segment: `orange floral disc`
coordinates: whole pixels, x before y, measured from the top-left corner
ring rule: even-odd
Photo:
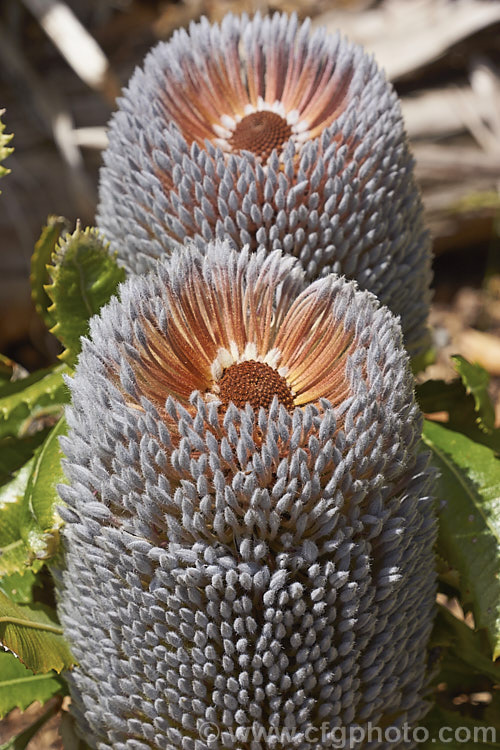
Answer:
[[[227,409],[231,401],[239,408],[243,408],[248,401],[253,409],[257,410],[261,407],[268,409],[275,395],[281,403],[289,410],[293,410],[294,406],[292,392],[284,377],[266,363],[251,360],[233,364],[227,368],[218,383],[219,395],[223,408]]]
[[[243,118],[236,126],[233,134],[229,140],[229,144],[234,151],[250,151],[266,162],[274,148],[279,150],[292,135],[292,129],[285,119],[275,112],[264,110],[251,113]]]

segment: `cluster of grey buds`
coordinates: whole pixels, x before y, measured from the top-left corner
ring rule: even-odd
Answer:
[[[435,600],[433,471],[420,445],[422,418],[415,401],[407,348],[417,354],[425,339],[429,275],[428,243],[395,96],[371,60],[352,45],[277,15],[270,19],[225,18],[220,28],[203,22],[159,45],[136,73],[113,121],[101,188],[100,225],[131,274],[119,293],[91,322],[71,387],[67,438],[62,439],[68,484],[60,486],[65,564],[55,572],[61,622],[78,664],[67,676],[79,731],[97,750],[246,750],[332,747],[310,729],[415,725],[426,713],[427,649]],[[394,748],[394,741],[360,742],[345,747]]]

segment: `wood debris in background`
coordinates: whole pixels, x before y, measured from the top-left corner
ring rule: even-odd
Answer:
[[[58,0],[23,0],[24,4],[35,16],[44,30],[75,72],[88,86],[104,93],[113,101],[120,92],[119,84],[111,70],[108,59],[96,41],[80,22],[71,9],[65,3]]]
[[[314,18],[314,25],[325,25],[332,31],[337,28],[372,52],[402,95],[402,107],[417,163],[417,175],[423,190],[424,203],[438,253],[466,244],[475,238],[476,242],[483,242],[492,236],[494,220],[500,209],[500,81],[498,73],[500,62],[500,2],[479,0],[387,0],[361,14],[333,10]],[[483,31],[485,40],[492,29],[496,29],[495,44],[490,40],[488,50],[496,59],[478,53],[478,36]],[[446,85],[435,86],[435,79],[447,78]]]
[[[0,24],[0,65],[16,86],[28,96],[27,102],[32,107],[47,133],[51,135],[60,155],[65,174],[74,197],[76,207],[79,212],[88,213],[95,204],[95,190],[86,171],[82,155],[72,135],[73,121],[70,111],[59,92],[47,87],[44,81],[26,59],[6,30]]]
[[[384,68],[389,79],[394,81],[404,76],[414,74],[417,70],[439,58],[453,46],[476,33],[500,21],[500,3],[495,0],[386,0],[361,15],[336,9],[320,15],[314,19],[314,26],[323,25],[330,31],[340,28],[348,37],[364,46],[368,51],[373,53],[380,66]]]
[[[481,365],[493,376],[500,376],[500,337],[491,333],[479,331],[473,328],[463,329],[457,340],[457,350],[472,362],[477,362]]]
[[[373,6],[373,0],[273,0],[269,3],[264,0],[182,0],[181,2],[167,3],[162,7],[153,27],[156,35],[161,39],[167,39],[175,29],[181,26],[186,26],[192,21],[197,21],[203,14],[212,22],[220,22],[226,13],[240,14],[245,13],[252,15],[258,12],[264,14],[278,12],[295,13],[302,19],[309,16],[313,18],[333,8],[340,10],[348,9],[352,13],[359,13]]]
[[[500,427],[500,273],[491,274],[481,287],[473,286],[481,276],[478,272],[470,278],[469,284],[465,283],[457,290],[452,277],[448,281],[439,275],[436,298],[431,311],[430,323],[434,330],[437,352],[436,362],[425,371],[425,379],[430,378],[449,380],[457,376],[449,357],[459,353],[472,362],[477,362],[486,369],[491,378],[491,394],[496,404],[496,423]],[[469,258],[468,267],[474,267]],[[440,263],[441,269],[445,263]]]
[[[473,110],[478,118],[485,120],[489,117],[491,108],[491,100],[482,96],[478,97],[475,91],[469,86],[461,86],[457,85],[419,91],[402,98],[402,109],[407,131],[410,139],[438,139],[466,132],[465,107],[469,111]],[[435,115],[439,111],[439,118]]]

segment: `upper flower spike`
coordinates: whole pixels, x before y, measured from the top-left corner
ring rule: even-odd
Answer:
[[[209,239],[228,237],[236,249],[248,243],[252,248],[281,249],[298,257],[309,279],[335,272],[356,279],[361,287],[374,293],[401,318],[406,345],[412,355],[420,354],[427,346],[426,322],[430,297],[430,239],[423,225],[421,200],[413,178],[413,168],[396,95],[370,56],[338,35],[331,37],[321,29],[309,35],[309,22],[299,25],[295,16],[278,15],[262,18],[258,13],[254,18],[227,16],[219,27],[204,20],[174,34],[170,42],[157,45],[135,73],[110,124],[109,143],[101,176],[98,224],[127,268],[135,273],[148,268],[153,260],[191,236],[202,248]]]

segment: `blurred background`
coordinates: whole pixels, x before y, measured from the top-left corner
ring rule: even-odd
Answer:
[[[0,0],[0,108],[5,108],[6,132],[13,132],[15,152],[5,164],[13,171],[1,184],[0,206],[0,349],[30,370],[52,362],[57,352],[53,338],[45,332],[31,305],[28,280],[31,252],[49,213],[66,216],[72,228],[78,217],[85,223],[93,223],[101,152],[106,143],[106,125],[120,90],[155,41],[169,38],[173,30],[205,15],[215,22],[227,12],[296,11],[301,18],[311,16],[314,24],[340,29],[373,52],[400,94],[435,250],[435,301],[432,316],[436,341],[441,350],[437,363],[427,370],[426,377],[451,377],[448,354],[457,352],[484,365],[492,377],[492,391],[500,414],[500,2],[488,0],[278,0],[268,3],[251,0]]]
[[[436,363],[428,368],[423,378],[452,378],[449,354],[458,353],[483,365],[491,376],[491,389],[500,425],[500,2],[492,0],[279,0],[270,3],[248,0],[0,0],[0,109],[5,108],[6,132],[14,133],[14,153],[5,164],[13,171],[0,184],[0,350],[30,370],[53,363],[58,352],[56,341],[46,332],[31,303],[29,285],[30,259],[33,247],[49,214],[64,215],[73,229],[76,220],[93,224],[101,153],[106,144],[106,125],[120,90],[152,45],[204,14],[216,22],[227,12],[297,12],[300,18],[311,16],[314,24],[340,30],[373,52],[400,95],[434,246],[434,301],[431,317],[438,354]],[[41,710],[34,705],[21,715],[16,710],[0,724],[0,744]],[[29,744],[30,750],[59,750],[62,746],[56,723]]]

